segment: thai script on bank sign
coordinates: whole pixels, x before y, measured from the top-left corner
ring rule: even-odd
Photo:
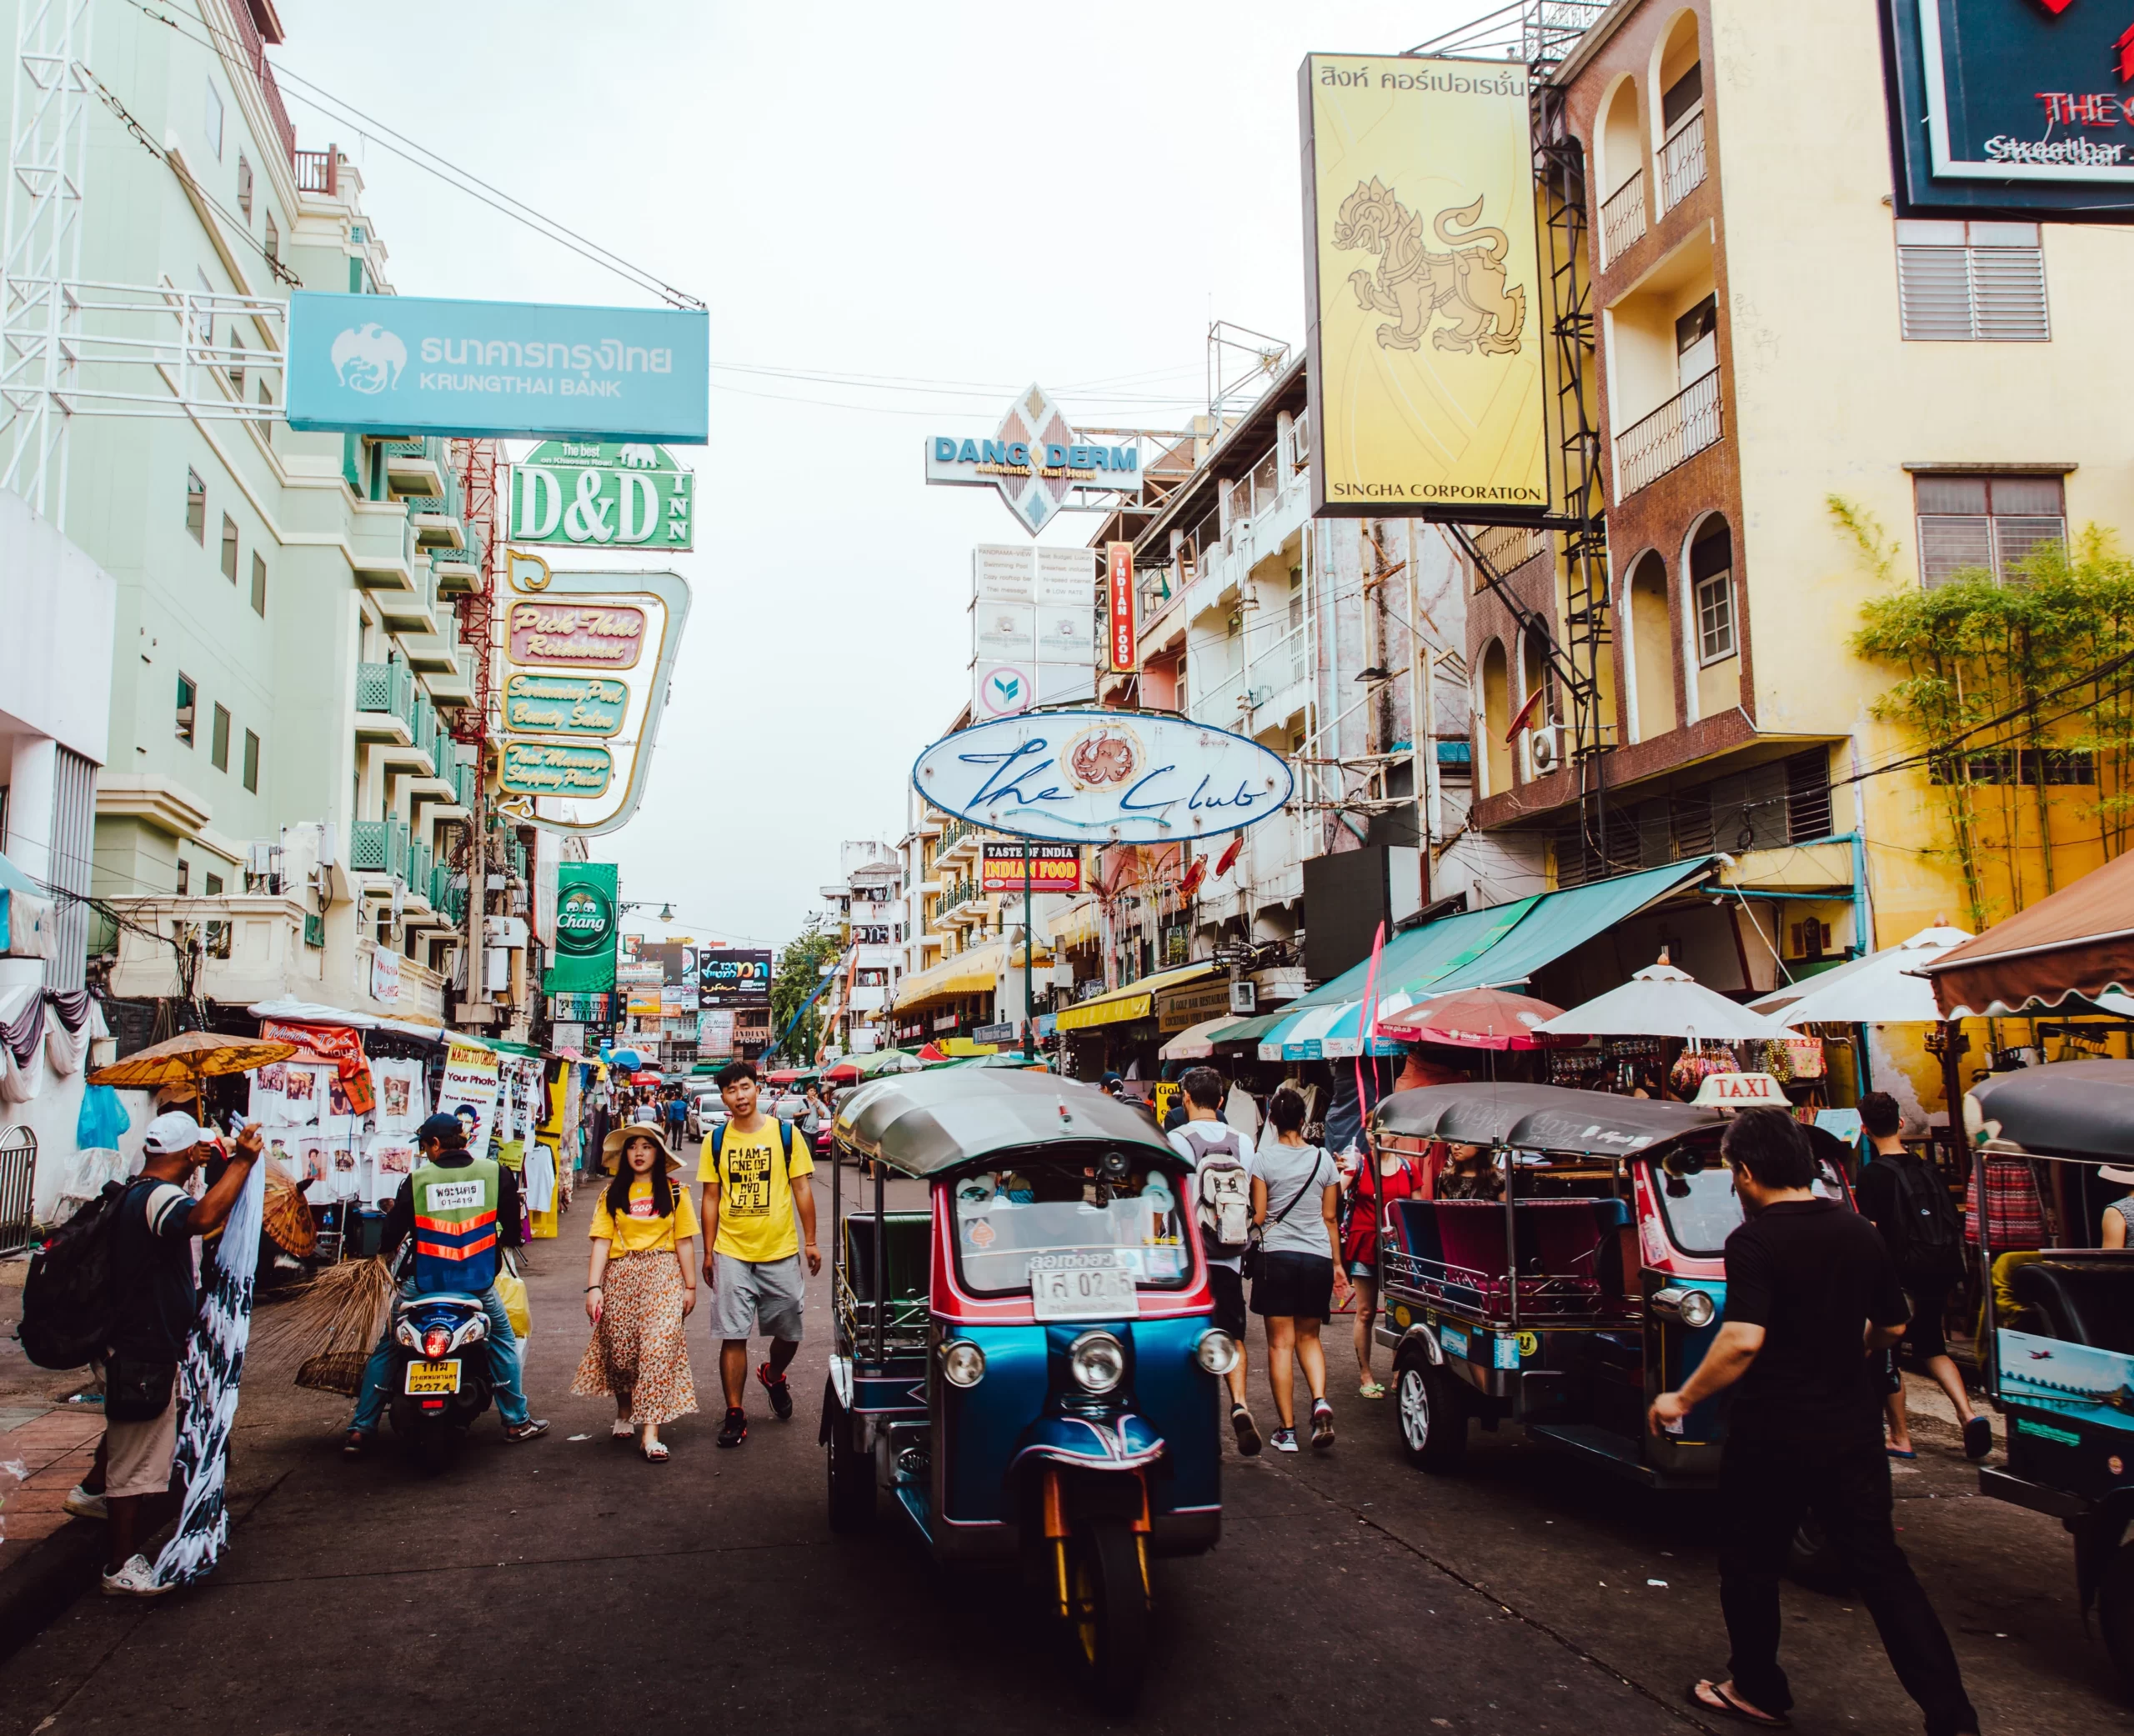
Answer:
[[[1034,467],[1032,443],[1019,441],[957,439],[951,437],[935,437],[933,441],[934,461],[942,464],[968,463],[1013,473],[1028,473]],[[1106,472],[1123,475],[1138,475],[1139,448],[1091,444],[1054,443],[1044,445],[1042,469],[1049,472],[1064,471]]]
[[[420,363],[467,368],[544,368],[575,371],[579,374],[670,374],[674,370],[671,348],[630,346],[609,338],[596,344],[425,338],[418,347]],[[486,373],[423,373],[418,378],[423,390],[614,398],[621,396],[620,379],[545,378]]]

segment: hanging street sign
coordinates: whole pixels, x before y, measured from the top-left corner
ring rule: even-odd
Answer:
[[[507,657],[513,665],[558,665],[626,670],[635,667],[644,647],[647,619],[645,609],[629,603],[598,603],[545,600],[514,602],[509,610],[507,628]]]
[[[584,738],[610,738],[620,733],[628,709],[629,690],[625,682],[606,678],[513,669],[508,674],[503,688],[504,725],[512,733]]]
[[[572,746],[565,743],[508,738],[504,742],[499,781],[503,790],[527,795],[592,798],[604,794],[613,777],[614,757],[606,748]]]
[[[1107,581],[1107,628],[1109,668],[1112,673],[1132,673],[1138,669],[1133,545],[1130,542],[1115,541],[1105,544]]]
[[[773,976],[773,953],[768,949],[713,949],[700,951],[698,988],[700,1008],[769,1008]]]
[[[942,811],[1009,835],[1070,843],[1160,843],[1241,830],[1278,812],[1294,793],[1294,773],[1283,757],[1248,738],[1183,718],[1155,713],[1075,709],[1024,714],[976,725],[928,747],[914,765],[913,786],[927,802]]]
[[[291,295],[288,322],[287,409],[291,428],[388,435],[539,436],[702,445],[709,441],[709,313],[697,311],[505,303],[298,291]]]
[[[1010,406],[991,439],[931,435],[926,443],[925,480],[929,484],[994,487],[1020,526],[1034,537],[1064,505],[1069,493],[1082,490],[1140,492],[1141,480],[1139,446],[1091,443],[1073,428],[1040,386],[1034,384]]]
[[[509,539],[516,543],[596,548],[654,548],[672,551],[693,550],[694,474],[680,467],[663,448],[649,443],[549,440],[510,468]]]
[[[575,1015],[594,1020],[609,1016],[604,1003],[616,983],[616,928],[619,903],[618,865],[587,862],[563,862],[558,867],[554,949],[544,982],[544,993],[587,996],[584,1007],[597,998],[604,1005],[602,1013],[579,1012]]]
[[[1021,893],[1025,890],[1024,858],[1028,857],[1028,890],[1033,893],[1079,893],[1082,889],[1082,851],[1081,845],[988,839],[981,843],[980,890],[986,893]]]

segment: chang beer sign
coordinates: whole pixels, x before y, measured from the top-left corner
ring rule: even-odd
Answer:
[[[543,988],[550,994],[608,994],[615,988],[618,894],[618,869],[614,863],[564,862],[559,864],[554,948]]]
[[[509,539],[520,543],[688,551],[693,548],[694,477],[659,446],[640,443],[549,441],[511,469]]]

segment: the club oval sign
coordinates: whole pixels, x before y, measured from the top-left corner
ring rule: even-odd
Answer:
[[[1105,709],[1025,713],[979,724],[929,746],[914,765],[913,784],[933,807],[996,831],[1061,842],[1163,843],[1238,831],[1278,812],[1294,792],[1294,773],[1282,757],[1248,738],[1178,717]]]

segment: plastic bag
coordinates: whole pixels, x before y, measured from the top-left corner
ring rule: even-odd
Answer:
[[[530,1336],[530,1311],[527,1288],[523,1279],[515,1271],[505,1268],[499,1269],[495,1282],[495,1286],[515,1335],[523,1344]]]
[[[92,1085],[85,1088],[78,1118],[76,1141],[78,1149],[117,1149],[121,1135],[129,1130],[130,1118],[113,1087]]]

